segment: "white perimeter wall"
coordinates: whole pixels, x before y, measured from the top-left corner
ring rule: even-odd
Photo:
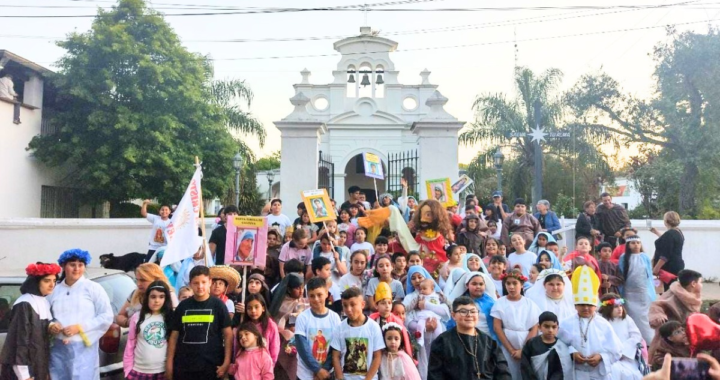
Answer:
[[[132,219],[51,219],[29,218],[13,218],[9,219],[0,219],[0,266],[8,268],[23,268],[29,263],[38,261],[54,263],[63,251],[73,248],[79,248],[89,251],[93,259],[90,266],[99,267],[99,255],[112,252],[117,256],[132,252],[147,253],[151,229],[151,224],[142,218]],[[212,219],[206,219],[206,230],[208,239],[211,232]]]
[[[29,262],[39,261],[54,262],[64,250],[72,248],[81,248],[89,251],[93,257],[92,266],[98,266],[97,256],[106,253],[113,253],[120,255],[131,252],[146,252],[151,226],[145,219],[59,219],[12,218],[0,220],[0,259],[0,265],[15,268],[25,267]],[[682,222],[680,226],[686,238],[683,255],[687,268],[697,270],[707,277],[714,277],[720,279],[720,262],[717,258],[717,247],[720,247],[720,220],[704,221],[689,220]],[[645,220],[632,220],[632,224],[637,228],[647,253],[652,256],[654,252],[656,236],[649,232]],[[567,231],[563,241],[572,244],[574,231]],[[663,230],[662,221],[654,220],[652,225]],[[206,219],[208,239],[212,220]],[[574,220],[566,220],[566,225],[572,225]]]

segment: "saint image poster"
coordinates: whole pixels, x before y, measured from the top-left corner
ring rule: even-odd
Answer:
[[[440,179],[426,180],[427,198],[432,199],[439,201],[444,207],[449,207],[454,204],[454,200],[450,180],[449,178],[442,178]]]
[[[263,217],[247,216],[236,216],[232,219],[228,219],[226,223],[227,232],[225,262],[226,265],[244,266],[265,266],[266,261],[267,231],[268,233],[267,219]],[[215,263],[219,265],[224,263]]]
[[[316,190],[310,190],[302,191],[301,195],[311,221],[313,223],[328,221],[336,219],[336,214],[328,195],[326,189],[318,189]]]
[[[365,176],[377,179],[383,180],[384,176],[382,163],[380,159],[377,155],[371,153],[365,152],[363,155],[365,174]]]
[[[463,174],[451,187],[452,191],[454,194],[458,194],[465,190],[467,187],[471,185],[474,181],[471,179],[465,174]]]

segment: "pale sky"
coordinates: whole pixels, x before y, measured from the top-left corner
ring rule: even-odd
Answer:
[[[445,9],[494,8],[498,10],[464,11],[367,12],[368,24],[383,36],[399,42],[398,51],[390,55],[400,73],[400,83],[416,84],[420,81],[419,72],[426,68],[432,72],[430,80],[449,101],[445,109],[463,121],[473,121],[472,101],[480,93],[513,93],[514,39],[518,41],[518,64],[539,72],[551,67],[564,71],[563,89],[571,87],[582,74],[602,69],[619,81],[627,92],[644,97],[650,94],[654,64],[650,54],[654,45],[665,39],[664,25],[675,24],[680,31],[707,32],[709,20],[717,27],[720,16],[720,4],[711,0],[604,0],[582,1],[548,0],[523,1],[519,0],[421,0],[415,4],[400,0],[403,4],[378,6],[374,9]],[[265,42],[215,42],[219,40],[245,39],[339,37],[358,35],[365,16],[359,11],[285,13],[179,17],[166,17],[188,49],[215,58],[215,77],[244,79],[256,95],[250,111],[265,125],[268,135],[267,144],[261,150],[256,142],[250,142],[260,157],[280,149],[280,133],[272,124],[293,111],[288,99],[294,95],[292,85],[300,81],[300,71],[305,67],[312,72],[311,83],[329,83],[339,57],[331,46],[337,38],[305,41]],[[0,47],[52,69],[53,63],[65,52],[52,43],[73,31],[85,32],[93,18],[0,18]],[[266,8],[355,6],[363,2],[356,0],[158,0],[147,2],[164,13],[215,12],[217,7]],[[0,0],[0,15],[94,15],[98,6],[109,7],[116,2],[108,0]],[[477,151],[471,147],[460,147],[460,162],[468,163]],[[288,57],[326,55],[321,57]],[[41,8],[50,5],[58,8]]]

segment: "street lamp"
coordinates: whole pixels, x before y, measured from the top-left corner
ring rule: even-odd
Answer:
[[[233,159],[233,167],[235,170],[235,206],[238,206],[239,202],[239,196],[240,192],[239,183],[240,177],[240,173],[242,166],[242,158],[241,153],[237,152]]]
[[[268,192],[268,201],[270,201],[271,200],[272,188],[275,175],[273,171],[271,170],[267,172],[267,177],[269,185]]]
[[[494,166],[497,172],[497,177],[498,185],[497,190],[501,192],[502,192],[502,167],[504,159],[504,156],[500,150],[498,150],[493,156],[493,160]]]

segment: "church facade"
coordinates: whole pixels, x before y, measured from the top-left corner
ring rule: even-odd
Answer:
[[[334,43],[334,49],[342,55],[333,74],[334,82],[326,84],[310,84],[310,71],[301,71],[302,81],[294,86],[295,94],[290,100],[295,108],[287,117],[274,123],[281,133],[281,170],[274,180],[280,191],[273,186],[272,193],[279,196],[290,210],[301,200],[300,191],[325,187],[339,205],[347,198],[347,188],[352,185],[360,186],[368,195],[368,201],[375,201],[375,187],[378,193],[390,192],[396,195],[401,191],[400,179],[408,180],[410,193],[426,199],[425,180],[449,177],[453,181],[458,178],[458,134],[464,123],[443,110],[448,100],[437,90],[438,86],[430,83],[430,73],[427,69],[420,73],[419,84],[402,84],[398,82],[398,72],[389,55],[398,48],[397,42],[378,36],[368,27],[362,27],[360,35],[343,39]],[[386,180],[374,181],[364,175],[362,155],[366,151],[381,157]],[[258,184],[268,183],[264,174],[259,174]]]

